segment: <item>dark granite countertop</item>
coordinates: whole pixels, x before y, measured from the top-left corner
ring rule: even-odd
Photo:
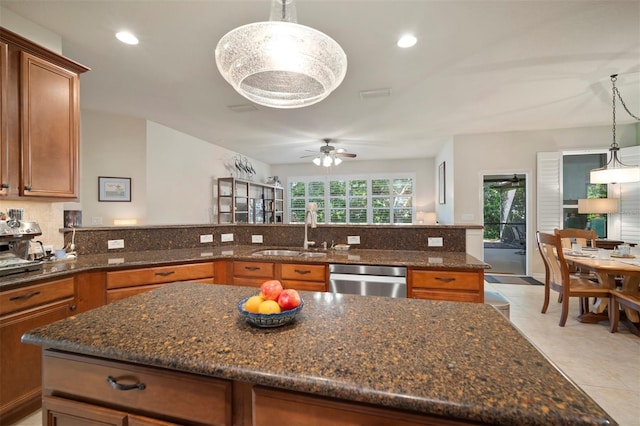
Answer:
[[[142,267],[175,263],[206,261],[223,258],[241,260],[292,262],[309,263],[334,263],[428,267],[434,269],[478,270],[488,268],[487,264],[468,254],[461,252],[440,252],[397,250],[354,250],[344,251],[330,250],[323,251],[328,255],[321,257],[286,256],[255,256],[253,252],[273,248],[253,245],[238,245],[234,246],[219,246],[200,249],[184,249],[126,252],[107,254],[80,255],[77,259],[47,262],[41,271],[30,272],[0,277],[0,291],[24,286],[39,280],[60,278],[76,273],[84,271]],[[286,247],[274,247],[281,250]],[[294,250],[303,251],[299,247]]]
[[[273,387],[380,405],[422,413],[490,424],[513,425],[599,425],[616,423],[596,403],[557,369],[505,318],[489,305],[306,292],[301,292],[306,304],[293,323],[275,329],[258,329],[244,322],[236,308],[239,299],[256,293],[255,288],[175,283],[153,291],[122,300],[26,333],[22,341],[53,349],[234,380],[240,380]]]

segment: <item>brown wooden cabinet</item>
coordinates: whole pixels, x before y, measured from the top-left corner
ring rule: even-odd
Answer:
[[[41,399],[41,348],[21,343],[21,337],[25,332],[67,317],[75,312],[74,285],[74,278],[65,278],[7,291],[0,292],[0,416],[3,424],[8,424],[39,408]]]
[[[123,270],[106,272],[106,301],[109,303],[144,292],[152,290],[160,286],[170,282],[185,281],[197,282],[210,284],[214,284],[214,265],[212,262],[197,263],[155,267]]]
[[[8,61],[8,44],[0,41],[0,196],[6,195],[9,186],[8,181],[8,156],[7,113]]]
[[[454,301],[484,303],[484,270],[476,271],[431,270],[416,268],[409,268],[407,280],[407,297],[411,298]]]
[[[5,29],[0,28],[0,42],[6,44],[6,53],[0,67],[6,76],[0,80],[2,84],[0,91],[2,102],[6,107],[2,109],[3,134],[6,140],[6,158],[2,158],[1,176],[6,166],[6,179],[2,181],[6,195],[10,198],[16,198],[73,199],[78,197],[79,167],[79,124],[80,118],[79,99],[79,75],[89,69],[39,46]]]
[[[131,415],[141,424],[172,424],[168,422],[183,424],[232,425],[232,381],[125,363],[53,352],[45,351],[43,376],[44,416],[47,425],[74,424],[89,424],[71,422],[75,417],[78,421],[101,420],[108,424],[115,424]],[[59,424],[56,419],[70,420]]]
[[[461,422],[372,405],[255,385],[249,382],[233,381],[73,354],[45,350],[43,366],[43,424],[47,426],[77,426],[89,424],[141,426],[182,424],[255,426],[324,424],[341,425],[365,424],[388,425],[437,425],[448,426],[466,424]],[[128,385],[132,390],[118,390],[118,385]]]
[[[279,276],[284,288],[291,288],[299,290],[316,291],[327,292],[327,271],[328,265],[324,264],[289,264],[285,263],[280,265]]]
[[[284,288],[290,288],[298,290],[319,291],[326,291],[327,287],[327,270],[328,266],[325,264],[312,264],[267,262],[233,261],[233,276],[232,283],[235,285],[258,287],[266,280],[275,279],[280,280]]]

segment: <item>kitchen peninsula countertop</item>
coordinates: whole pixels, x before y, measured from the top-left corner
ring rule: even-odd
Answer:
[[[354,250],[342,251],[330,249],[326,250],[311,250],[325,252],[327,256],[319,257],[287,256],[256,256],[255,252],[267,249],[290,249],[304,251],[299,247],[284,247],[245,245],[232,245],[192,249],[181,249],[82,255],[77,258],[46,262],[41,271],[36,271],[0,277],[0,290],[6,290],[23,286],[38,280],[61,278],[75,273],[94,270],[104,270],[137,267],[147,267],[177,263],[208,261],[218,259],[315,263],[333,263],[402,266],[428,267],[434,269],[476,270],[489,268],[489,265],[466,253],[462,252],[391,250]]]
[[[236,308],[239,299],[256,293],[254,288],[183,283],[172,283],[160,289],[125,299],[26,333],[22,341],[51,349],[238,381],[472,422],[508,425],[612,425],[615,421],[543,356],[510,322],[489,305],[306,292],[300,292],[306,304],[293,323],[274,329],[257,329],[243,321]]]

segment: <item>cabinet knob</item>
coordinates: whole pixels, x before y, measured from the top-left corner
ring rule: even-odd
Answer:
[[[78,308],[77,307],[76,305],[71,305],[69,309],[71,310],[69,311],[74,311]]]
[[[30,191],[32,190],[32,186],[30,185],[26,185],[24,188],[25,190]]]
[[[1,183],[0,186],[0,188],[4,189],[8,189],[9,188],[9,184],[7,183]]]

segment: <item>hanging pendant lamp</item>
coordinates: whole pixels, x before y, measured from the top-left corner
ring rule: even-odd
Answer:
[[[292,0],[272,0],[270,21],[253,23],[236,28],[222,37],[215,50],[215,56],[218,69],[224,78],[238,93],[255,103],[273,108],[296,108],[312,105],[324,99],[341,84],[346,74],[347,64],[346,54],[338,43],[322,32],[297,23],[295,7]]]
[[[611,147],[609,148],[610,158],[607,164],[603,167],[590,170],[590,184],[625,183],[636,182],[640,181],[640,166],[631,166],[623,164],[618,158],[619,147],[616,141],[616,95],[617,95],[626,111],[637,120],[640,119],[628,110],[621,96],[619,91],[615,85],[617,78],[617,73],[610,76],[612,84],[613,100],[612,99],[613,115],[613,124],[612,131],[613,137]]]

